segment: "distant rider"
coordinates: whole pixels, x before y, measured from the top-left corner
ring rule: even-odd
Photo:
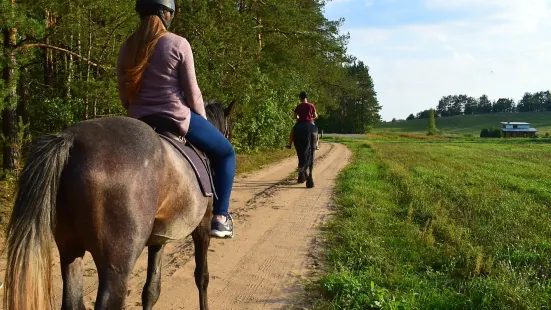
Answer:
[[[316,109],[314,104],[308,102],[308,97],[306,92],[302,91],[299,95],[300,103],[301,104],[297,105],[294,111],[294,117],[297,123],[302,122],[306,122],[315,125],[314,121],[318,116]],[[291,148],[294,141],[294,126],[290,133],[289,138],[289,142],[286,146],[286,148]],[[316,138],[316,150],[319,150],[318,140]]]

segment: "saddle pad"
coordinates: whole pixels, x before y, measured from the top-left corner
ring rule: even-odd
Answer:
[[[200,187],[202,192],[204,196],[209,197],[213,196],[213,189],[211,175],[206,163],[195,149],[184,142],[173,139],[164,134],[158,133],[160,138],[166,141],[178,150],[185,159],[189,162],[193,169],[199,182]]]

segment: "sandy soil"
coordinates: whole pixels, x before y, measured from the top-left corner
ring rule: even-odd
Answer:
[[[315,188],[307,190],[304,184],[296,184],[294,172],[297,158],[290,158],[269,166],[257,172],[237,177],[232,195],[231,211],[235,219],[235,239],[224,240],[212,239],[209,254],[209,269],[211,277],[208,291],[210,308],[226,310],[233,309],[277,309],[302,308],[297,298],[302,292],[301,278],[307,275],[311,269],[312,260],[309,256],[318,227],[330,213],[331,197],[335,178],[339,172],[350,160],[351,153],[344,145],[323,143],[317,154],[314,170]],[[193,247],[190,237],[166,246],[163,264],[161,296],[154,309],[198,309],[198,295],[193,276],[195,265],[192,254]],[[141,309],[141,291],[146,279],[147,250],[144,250],[135,267],[129,283],[128,297],[126,303],[128,309]],[[87,308],[93,309],[97,286],[97,274],[91,257],[87,253],[84,271],[85,301]],[[58,271],[55,275],[57,303],[60,307],[61,279]]]

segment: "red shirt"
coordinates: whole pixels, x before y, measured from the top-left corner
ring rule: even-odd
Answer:
[[[302,103],[298,105],[295,109],[295,112],[298,116],[300,121],[303,121],[312,123],[314,122],[314,118],[316,111],[314,104],[307,102],[306,103]]]

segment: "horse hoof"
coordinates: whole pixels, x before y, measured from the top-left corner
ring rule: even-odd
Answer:
[[[314,188],[314,184],[313,180],[309,179],[308,181],[307,179],[306,186],[308,188]]]
[[[299,174],[297,181],[300,184],[306,182],[306,178],[303,174]]]

